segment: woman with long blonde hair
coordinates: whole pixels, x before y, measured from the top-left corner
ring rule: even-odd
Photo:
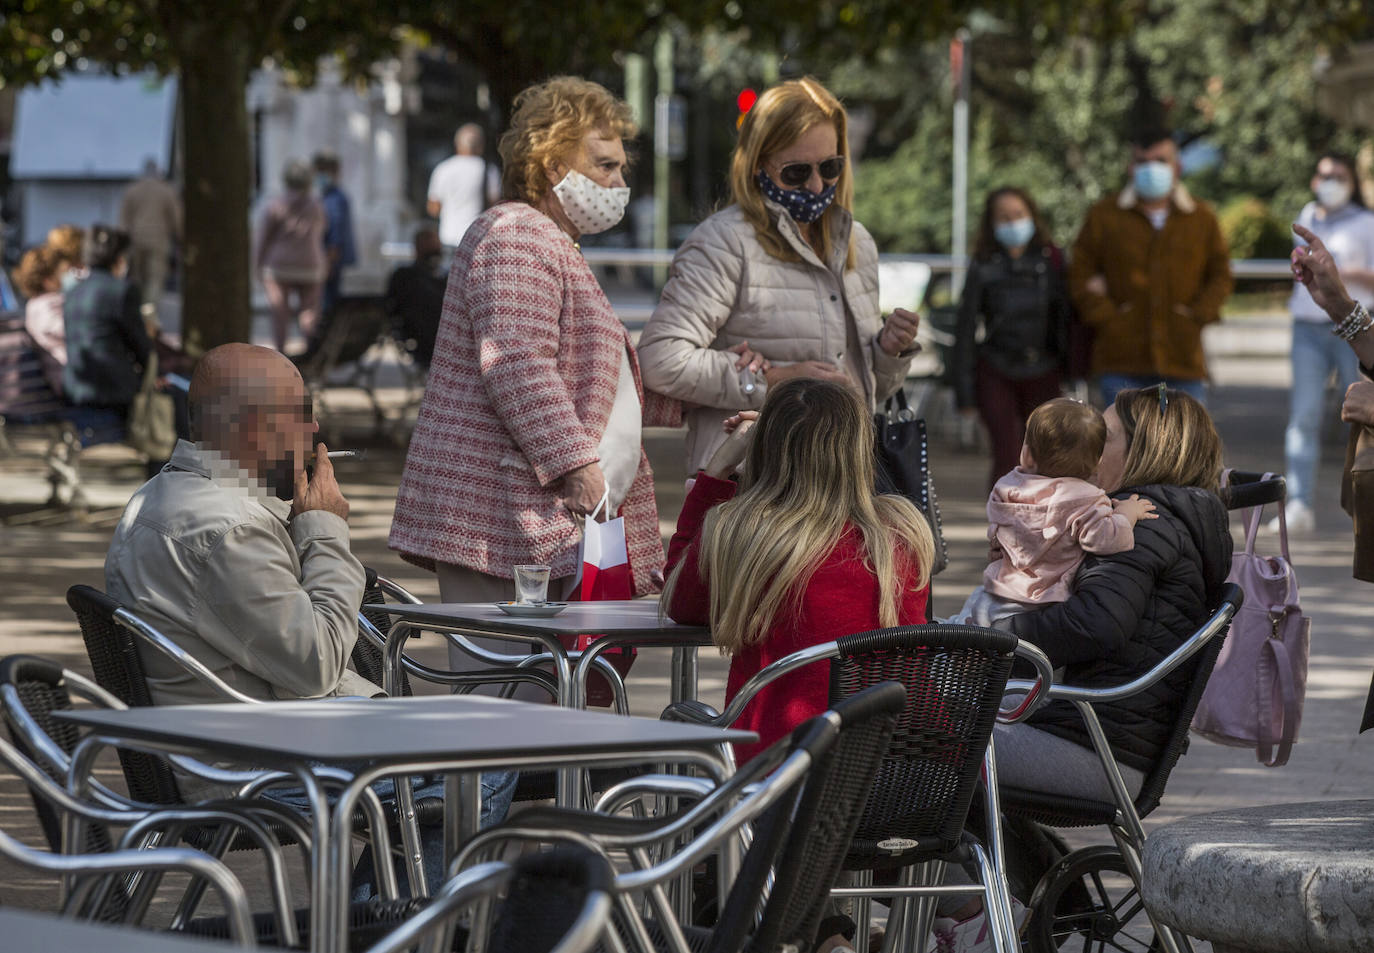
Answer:
[[[701,468],[724,439],[721,423],[738,409],[760,409],[768,389],[796,376],[850,383],[871,412],[904,382],[915,347],[918,316],[898,308],[884,321],[878,302],[878,254],[873,238],[852,216],[853,175],[844,105],[820,83],[810,77],[783,82],[765,91],[744,117],[729,176],[731,204],[702,222],[677,251],[662,296],[638,343],[645,386],[688,404],[687,473]]]
[[[717,647],[732,658],[727,687],[727,700],[757,671],[791,652],[847,634],[925,621],[933,537],[924,517],[908,499],[874,494],[872,421],[849,385],[800,377],[772,389],[760,412],[745,411],[725,421],[729,434],[698,477],[684,505],[667,557],[671,573],[663,600],[668,615],[679,622],[710,624]],[[824,666],[807,666],[772,683],[747,708],[737,726],[759,733],[760,744],[736,748],[742,761],[828,706],[828,674]],[[742,462],[744,470],[737,484],[729,478]]]

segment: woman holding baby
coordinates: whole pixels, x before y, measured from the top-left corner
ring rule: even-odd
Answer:
[[[1122,391],[1103,415],[1105,439],[1094,482],[1113,499],[1117,516],[1133,497],[1142,503],[1127,549],[1085,556],[1057,602],[1026,606],[1005,623],[1020,638],[1039,647],[1063,673],[1061,682],[1087,688],[1122,685],[1150,670],[1198,629],[1216,608],[1230,565],[1232,542],[1225,508],[1218,495],[1222,469],[1222,443],[1205,408],[1184,392],[1160,386]],[[998,727],[995,737],[1000,781],[1013,787],[1110,801],[1110,791],[1080,715],[1068,702],[1050,703],[1022,724]],[[1121,701],[1095,706],[1131,793],[1137,793],[1172,726],[1192,674],[1192,665],[1184,665],[1148,692]]]
[[[1232,546],[1226,510],[1217,494],[1222,470],[1222,443],[1204,407],[1183,392],[1160,386],[1122,392],[1094,426],[1093,415],[1056,404],[1047,438],[1025,452],[1014,486],[1052,486],[1071,519],[1041,526],[1042,536],[1070,535],[1082,552],[1066,559],[1064,545],[1054,552],[1056,583],[1013,590],[1020,609],[1001,623],[1046,653],[1066,683],[1089,688],[1124,684],[1148,671],[1187,639],[1214,611],[1229,569]],[[862,445],[868,437],[856,405],[843,419],[823,419],[821,395],[838,401],[845,389],[817,381],[792,383],[769,396],[757,423],[770,448],[722,445],[685,506],[668,562],[674,572],[665,603],[678,621],[710,620],[719,634],[726,611],[738,608],[711,584],[717,579],[736,579],[745,554],[785,552],[799,558],[794,533],[802,502],[830,492],[826,468],[809,464],[825,456],[797,441],[839,434]],[[834,570],[850,572],[843,589],[863,603],[838,616],[835,599],[788,610],[789,593],[746,606],[776,605],[782,610],[744,623],[745,639],[721,646],[733,657],[727,699],[759,668],[790,651],[846,633],[919,620],[925,597],[928,532],[880,521],[881,532],[860,533],[873,503],[826,507],[833,520],[825,545],[807,549],[807,558],[777,576],[800,586],[803,599]],[[1022,724],[997,726],[995,737],[999,779],[1006,786],[1074,797],[1111,800],[1110,788],[1078,713],[1068,703],[1050,703]],[[1193,666],[1187,663],[1143,695],[1095,707],[1130,792],[1137,794],[1182,705]],[[815,685],[792,685],[792,708],[780,702],[757,713],[750,726],[772,739],[825,705],[824,678]],[[959,942],[985,937],[980,902],[941,904],[936,928]],[[768,519],[745,522],[722,509],[756,499],[773,507]],[[989,572],[998,579],[1039,571],[1032,559],[1016,570],[994,563]],[[748,457],[739,498],[724,477]],[[875,543],[896,558],[869,562]],[[1097,466],[1085,473],[1083,442]],[[823,627],[807,624],[821,610],[828,614]],[[721,438],[739,428],[738,417],[727,423]],[[1026,910],[1017,902],[1013,910],[1019,925]],[[736,567],[736,572],[711,572],[714,565]],[[866,452],[852,458],[859,468]]]

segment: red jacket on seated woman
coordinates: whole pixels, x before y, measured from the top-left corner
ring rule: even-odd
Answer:
[[[663,596],[668,616],[681,623],[710,624],[715,644],[732,658],[727,685],[728,702],[757,671],[795,651],[853,633],[925,622],[933,544],[930,528],[914,505],[901,497],[873,495],[872,420],[846,386],[816,379],[796,379],[772,388],[761,412],[744,412],[725,423],[732,436],[718,450],[689,493],[668,551],[669,584]],[[746,708],[736,727],[757,732],[760,743],[735,748],[742,762],[828,706],[828,666],[813,663],[770,683]],[[738,485],[728,477],[744,463]]]

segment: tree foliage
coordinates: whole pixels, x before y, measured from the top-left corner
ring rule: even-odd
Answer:
[[[1151,0],[1134,10],[1131,28],[1093,39],[994,20],[985,20],[972,41],[970,224],[975,224],[984,194],[1000,184],[1022,185],[1038,200],[1059,242],[1071,242],[1089,204],[1125,184],[1130,131],[1137,125],[1163,123],[1184,145],[1203,144],[1219,152],[1220,162],[1189,177],[1190,188],[1212,203],[1236,206],[1228,219],[1244,230],[1251,253],[1275,254],[1276,221],[1289,220],[1309,197],[1308,183],[1319,152],[1332,148],[1354,152],[1361,130],[1341,129],[1315,109],[1315,59],[1323,44],[1356,38],[1368,29],[1368,15],[1358,3],[1329,4],[1320,9],[1287,0]],[[950,240],[951,95],[946,62],[928,53],[894,62],[889,57],[835,72],[837,87],[850,98],[860,97],[900,72],[907,80],[907,90],[888,115],[909,119],[888,129],[888,155],[865,162],[857,179],[856,212],[889,251],[946,251]]]
[[[702,84],[736,73],[740,49],[777,64],[781,74],[814,72],[877,117],[870,153],[859,179],[858,212],[889,250],[942,250],[948,246],[949,90],[944,39],[962,24],[975,30],[972,195],[1002,181],[1022,182],[1038,196],[1064,240],[1091,200],[1119,183],[1123,169],[1122,126],[1143,101],[1168,104],[1170,123],[1188,137],[1204,137],[1224,151],[1225,162],[1198,180],[1199,190],[1215,200],[1244,190],[1285,211],[1301,199],[1314,148],[1345,141],[1313,110],[1310,66],[1316,42],[1337,38],[1367,15],[1363,0],[1332,0],[1316,9],[1297,0],[928,0],[821,0],[801,6],[772,0],[611,0],[574,6],[542,0],[148,0],[12,0],[0,10],[0,84],[34,83],[72,69],[153,70],[181,76],[187,212],[185,330],[193,350],[249,336],[248,129],[243,90],[251,70],[268,58],[308,84],[322,57],[330,56],[359,78],[405,41],[440,44],[483,72],[502,111],[523,85],[554,72],[606,74],[624,52],[648,53],[663,26],[693,36],[700,61],[683,65]]]

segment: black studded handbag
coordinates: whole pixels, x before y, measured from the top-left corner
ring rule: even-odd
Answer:
[[[939,505],[931,473],[927,428],[925,420],[916,416],[910,409],[903,389],[899,388],[886,402],[883,410],[875,415],[875,468],[877,492],[900,494],[915,503],[925,516],[934,535],[935,551],[931,575],[940,573],[948,565],[948,551],[944,538]]]

